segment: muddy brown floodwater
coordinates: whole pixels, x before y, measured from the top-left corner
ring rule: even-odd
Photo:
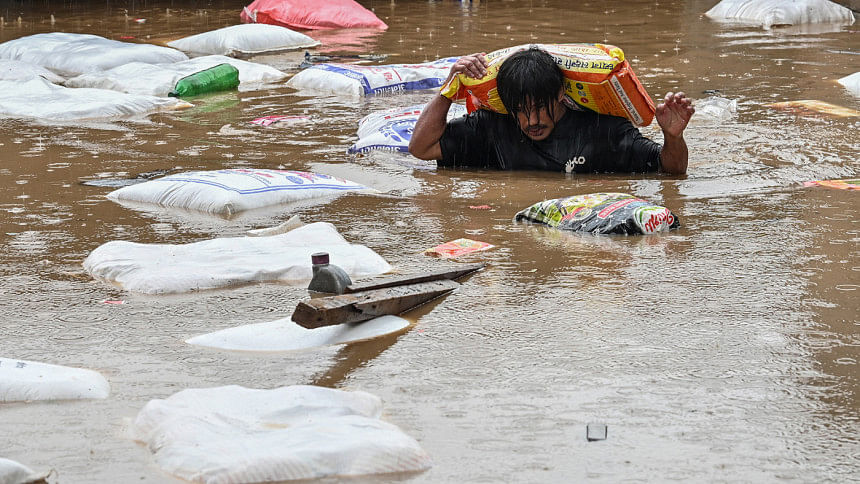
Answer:
[[[110,380],[108,400],[0,404],[0,454],[39,470],[55,469],[61,483],[176,482],[156,468],[147,449],[125,438],[125,425],[150,399],[163,398],[185,388],[235,384],[259,388],[308,383],[373,392],[385,401],[384,418],[417,439],[433,458],[434,466],[424,473],[366,478],[366,482],[531,482],[622,481],[845,482],[857,479],[860,461],[859,193],[801,186],[804,180],[857,177],[860,170],[859,118],[809,117],[766,107],[776,101],[816,99],[858,110],[860,102],[834,80],[860,70],[860,25],[766,30],[712,22],[702,15],[717,1],[362,1],[391,26],[380,34],[316,33],[326,43],[316,52],[389,54],[388,63],[417,62],[531,42],[606,42],[621,46],[653,98],[679,89],[700,100],[713,90],[739,103],[736,118],[719,123],[695,116],[686,133],[691,159],[687,177],[439,170],[408,156],[380,152],[355,157],[345,154],[361,117],[375,110],[424,102],[430,92],[356,100],[303,96],[282,85],[207,97],[190,110],[136,121],[64,125],[0,119],[0,356],[96,369]],[[417,323],[402,333],[344,347],[260,355],[209,350],[184,344],[185,338],[220,329],[286,317],[305,294],[303,287],[269,284],[164,297],[134,295],[90,279],[80,265],[91,250],[112,239],[181,244],[280,223],[296,213],[307,221],[330,221],[350,240],[373,248],[401,271],[430,264],[420,250],[462,236],[490,242],[498,248],[463,259],[490,264],[449,297],[410,315]],[[83,181],[179,167],[190,170],[244,167],[310,170],[342,176],[386,192],[385,196],[349,195],[324,205],[300,207],[266,219],[190,220],[123,208],[103,197],[111,189],[81,185]],[[55,30],[156,43],[237,23],[243,1],[64,2],[47,0],[3,2],[0,41]],[[598,191],[629,192],[670,207],[683,221],[679,231],[647,237],[599,237],[574,235],[511,222],[514,212],[542,199]],[[262,129],[247,121],[272,114],[311,116],[307,125]],[[299,54],[251,58],[294,74]],[[607,423],[608,440],[586,442],[587,423]],[[656,124],[642,131],[660,141]]]

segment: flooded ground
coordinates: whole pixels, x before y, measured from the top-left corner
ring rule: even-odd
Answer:
[[[185,112],[153,116],[144,121],[61,125],[0,119],[0,356],[97,369],[110,380],[112,393],[107,400],[0,405],[0,454],[39,470],[55,469],[61,483],[176,482],[155,466],[147,449],[125,438],[125,424],[149,401],[187,388],[235,384],[260,388],[309,383],[376,393],[385,401],[385,418],[418,440],[435,462],[425,473],[369,478],[367,482],[527,482],[624,481],[845,482],[856,479],[860,463],[860,393],[858,303],[860,292],[859,212],[857,192],[803,187],[800,181],[860,175],[860,118],[808,117],[767,108],[774,101],[816,99],[858,110],[860,101],[833,81],[860,68],[860,25],[766,30],[713,23],[702,15],[716,1],[524,1],[476,2],[362,1],[391,26],[385,33],[324,32],[317,52],[388,54],[390,63],[423,61],[531,42],[608,42],[622,47],[653,98],[679,89],[700,100],[712,90],[738,102],[737,118],[722,123],[695,117],[687,131],[691,163],[687,177],[454,171],[392,153],[348,156],[359,118],[375,110],[424,102],[431,93],[354,100],[301,96],[283,86],[207,97]],[[307,221],[330,221],[351,241],[368,245],[402,271],[431,266],[422,249],[463,236],[489,242],[498,248],[466,259],[490,264],[449,297],[410,315],[418,323],[400,334],[348,346],[303,352],[258,355],[207,350],[182,342],[201,333],[289,316],[305,289],[271,284],[166,297],[134,295],[92,280],[80,265],[89,252],[109,240],[174,243],[197,241],[279,223],[297,214]],[[342,176],[386,192],[384,196],[349,195],[322,206],[299,206],[266,218],[194,219],[129,210],[103,198],[110,189],[81,185],[84,181],[173,168],[198,169],[244,167],[310,170]],[[56,30],[160,42],[237,23],[242,2],[164,2],[4,2],[0,41]],[[629,192],[670,207],[681,219],[681,230],[643,238],[579,236],[511,222],[515,212],[541,199],[599,191]],[[263,128],[247,123],[256,117],[275,114],[311,116],[305,125]],[[252,59],[295,73],[298,53]],[[586,442],[587,423],[608,424],[607,441]],[[660,141],[656,124],[642,131]],[[487,203],[489,211],[468,208]]]

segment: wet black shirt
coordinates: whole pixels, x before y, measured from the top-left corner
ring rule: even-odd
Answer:
[[[568,109],[547,138],[540,141],[533,141],[524,135],[510,115],[503,115],[485,110],[479,110],[467,116],[450,121],[440,141],[443,158],[436,163],[441,167],[474,167],[507,170],[545,170],[582,173],[599,172],[654,172],[659,169],[661,145],[645,138],[627,119]]]

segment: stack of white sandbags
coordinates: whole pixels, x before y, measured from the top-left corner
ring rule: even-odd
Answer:
[[[723,0],[705,13],[708,18],[716,20],[745,22],[758,24],[767,29],[773,26],[788,25],[797,25],[815,23],[842,23],[853,24],[855,19],[851,10],[829,0]]]
[[[268,390],[250,389],[238,386],[183,390],[163,400],[152,400],[139,412],[130,429],[131,438],[146,444],[156,462],[164,471],[191,482],[214,483],[265,482],[425,470],[431,466],[430,458],[417,442],[395,426],[380,420],[382,404],[378,397],[364,392],[351,392],[312,386],[287,386]]]
[[[8,41],[0,44],[0,59],[19,60],[44,67],[62,76],[70,77],[89,72],[105,70],[132,62],[141,62],[154,64],[179,62],[188,59],[187,55],[178,50],[166,47],[117,41],[94,35],[57,32],[32,35]]]
[[[232,64],[239,72],[240,90],[283,80],[286,74],[270,66],[241,60],[221,55],[210,55],[170,64],[153,64],[134,62],[103,71],[86,73],[67,80],[65,86],[79,88],[83,87],[107,89],[128,93],[158,96],[167,96],[174,88],[177,82],[184,77],[224,63]]]
[[[80,89],[63,87],[52,83],[40,76],[24,81],[14,81],[0,80],[0,115],[21,118],[37,118],[52,121],[66,121],[111,118],[129,118],[190,107],[189,103],[173,98],[168,98],[129,94],[103,89]]]
[[[42,78],[52,83],[57,84],[64,82],[64,78],[43,67],[27,62],[16,60],[0,60],[0,80],[9,81],[28,81],[37,78]]]
[[[185,52],[197,54],[209,54],[231,56],[245,56],[319,46],[319,42],[306,35],[281,26],[262,24],[240,24],[202,33],[169,42],[167,45]]]
[[[180,100],[141,95],[134,95],[99,89],[74,89],[55,85],[68,77],[107,70],[133,62],[150,64],[183,62],[189,58],[180,51],[166,47],[115,41],[94,35],[55,32],[26,36],[0,44],[0,110],[0,115],[22,118],[34,118],[62,122],[78,120],[137,117],[157,112],[191,107],[189,103]],[[4,68],[14,72],[4,74]],[[48,74],[41,69],[49,70],[52,74]]]

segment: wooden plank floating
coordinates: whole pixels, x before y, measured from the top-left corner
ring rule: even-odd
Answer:
[[[304,327],[310,329],[339,324],[366,321],[382,315],[396,315],[412,309],[450,292],[459,287],[458,283],[448,280],[439,280],[352,293],[312,299],[298,303],[291,320]]]
[[[441,280],[454,280],[467,275],[478,271],[484,268],[486,264],[467,264],[469,265],[456,266],[429,272],[388,277],[350,285],[345,289],[345,293],[354,293],[364,291],[387,288],[409,284],[413,284]]]

